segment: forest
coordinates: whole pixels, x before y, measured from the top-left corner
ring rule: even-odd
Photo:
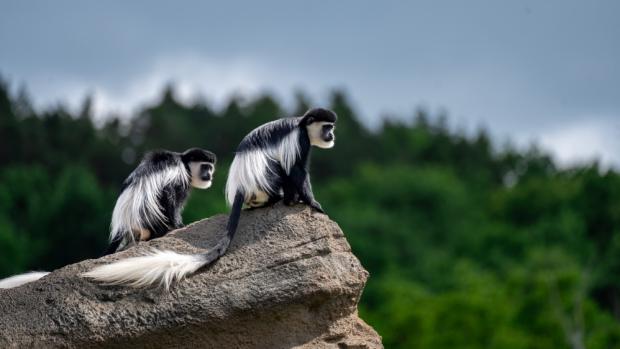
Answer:
[[[313,151],[311,173],[315,195],[329,216],[339,224],[370,277],[360,304],[360,315],[381,334],[386,348],[535,348],[620,348],[620,173],[594,162],[567,168],[558,166],[550,155],[533,144],[523,149],[492,138],[484,128],[474,132],[449,127],[449,116],[419,109],[398,117],[384,117],[377,128],[367,128],[344,91],[333,90],[327,106],[339,115],[334,149]],[[295,106],[287,108],[272,95],[233,96],[218,109],[206,102],[182,103],[176,98],[173,84],[163,88],[160,99],[130,115],[110,115],[102,121],[94,118],[91,98],[85,98],[81,109],[73,111],[61,103],[39,111],[25,89],[14,92],[7,80],[0,81],[0,278],[28,270],[50,270],[100,255],[106,246],[112,210],[123,181],[147,150],[158,149],[182,150],[201,146],[219,155],[213,189],[193,193],[184,213],[185,224],[227,211],[223,197],[226,172],[238,143],[249,130],[274,118],[299,115],[315,104],[302,91],[295,94]]]

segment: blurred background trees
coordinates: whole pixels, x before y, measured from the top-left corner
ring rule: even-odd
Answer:
[[[594,164],[565,169],[556,167],[551,157],[535,147],[525,150],[497,147],[483,129],[473,136],[449,129],[445,115],[431,115],[420,109],[406,120],[385,119],[377,130],[369,130],[362,124],[343,92],[335,91],[328,106],[338,112],[337,145],[332,151],[314,151],[312,174],[317,197],[332,219],[340,224],[360,260],[371,274],[361,305],[361,315],[381,333],[387,348],[619,348],[620,344],[620,174]],[[11,96],[7,83],[0,83],[0,277],[28,270],[49,270],[101,254],[105,246],[112,209],[122,182],[145,151],[158,148],[180,151],[190,147],[204,147],[217,153],[219,160],[213,189],[194,192],[184,214],[186,223],[227,211],[222,194],[228,166],[238,142],[251,129],[276,117],[301,114],[311,104],[305,95],[297,93],[297,105],[288,111],[268,94],[246,100],[235,96],[219,111],[204,103],[184,105],[176,101],[173,86],[164,88],[160,101],[125,119],[111,117],[95,127],[89,98],[79,111],[73,113],[61,107],[35,112],[25,90]]]

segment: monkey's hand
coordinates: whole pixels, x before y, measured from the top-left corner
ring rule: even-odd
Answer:
[[[324,210],[323,210],[321,205],[315,200],[311,202],[310,207],[320,213],[321,213],[325,214]]]

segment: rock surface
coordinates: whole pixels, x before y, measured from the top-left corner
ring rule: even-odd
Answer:
[[[302,205],[291,207],[278,206],[243,212],[237,234],[227,254],[214,264],[176,284],[167,292],[159,288],[137,290],[118,286],[101,286],[82,278],[77,275],[102,263],[137,255],[150,247],[185,253],[200,253],[213,246],[225,230],[227,215],[217,215],[120,253],[94,260],[88,260],[59,269],[40,280],[14,289],[0,290],[0,348],[20,347],[127,348],[383,348],[378,334],[357,316],[357,305],[368,275],[353,254],[340,228],[326,216],[315,212]]]

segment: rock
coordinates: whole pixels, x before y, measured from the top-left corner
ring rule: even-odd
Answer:
[[[217,215],[120,253],[94,260],[88,260],[59,269],[38,281],[14,289],[0,290],[0,347],[129,348],[382,348],[380,336],[357,316],[357,305],[368,275],[353,254],[340,228],[325,215],[314,212],[302,205],[287,207],[279,204],[272,208],[243,211],[237,234],[227,254],[214,264],[177,283],[167,292],[160,288],[134,289],[118,286],[105,286],[93,283],[78,275],[98,265],[140,254],[151,247],[183,253],[200,253],[212,246],[225,231],[227,215]]]

